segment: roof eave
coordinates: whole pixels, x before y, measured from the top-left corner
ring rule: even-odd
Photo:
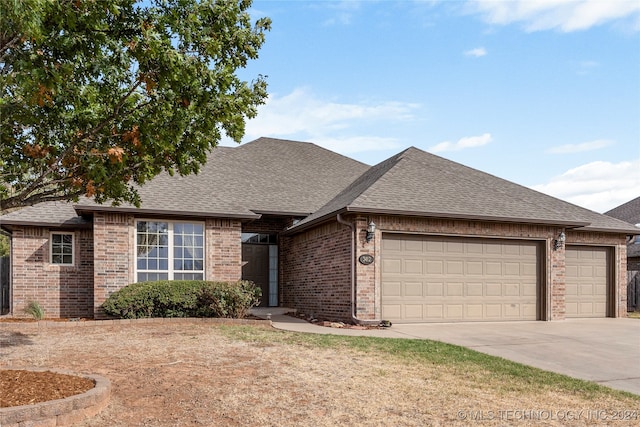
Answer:
[[[503,222],[558,226],[571,229],[589,226],[590,222],[578,221],[554,220],[508,217],[502,217],[448,213],[424,212],[397,210],[347,206],[347,207],[328,213],[303,224],[294,226],[287,230],[286,234],[296,234],[316,225],[327,221],[334,216],[340,213],[359,213],[364,214],[387,215],[408,216],[447,219],[454,219],[478,221]],[[610,232],[617,232],[610,230],[602,230]]]
[[[309,212],[287,211],[271,211],[252,209],[252,211],[258,215],[277,216],[300,217],[306,217],[312,214],[314,212]]]
[[[596,232],[610,233],[619,234],[624,234],[630,236],[640,235],[640,228],[610,228],[585,226],[580,228],[575,229],[575,231]]]
[[[169,210],[144,209],[132,207],[95,206],[91,206],[75,205],[74,208],[80,214],[94,212],[106,212],[129,213],[137,215],[165,216],[178,217],[220,218],[245,219],[257,219],[261,217],[261,214],[251,213],[236,213],[214,212],[181,211]]]
[[[92,227],[92,223],[87,221],[85,222],[78,222],[68,221],[62,222],[40,221],[31,221],[9,220],[2,220],[2,228],[10,230],[16,226],[42,227],[55,228],[80,229],[87,229]]]
[[[448,219],[455,219],[479,221],[518,223],[561,226],[568,228],[575,228],[588,226],[591,222],[579,221],[573,221],[544,219],[509,217],[503,217],[483,215],[477,215],[454,213],[408,211],[387,209],[369,208],[353,207],[349,206],[345,209],[349,212],[385,215],[392,215],[422,217]]]

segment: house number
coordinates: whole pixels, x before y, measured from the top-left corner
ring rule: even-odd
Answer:
[[[373,263],[374,262],[374,258],[372,255],[366,254],[364,254],[359,257],[359,262],[364,265],[368,265]]]

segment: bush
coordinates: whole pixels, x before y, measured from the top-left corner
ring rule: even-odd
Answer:
[[[177,317],[220,317],[241,318],[246,316],[250,308],[258,304],[261,296],[261,289],[249,281],[229,282],[185,281],[157,281],[136,283],[127,286],[115,292],[103,303],[102,307],[106,314],[120,318]]]

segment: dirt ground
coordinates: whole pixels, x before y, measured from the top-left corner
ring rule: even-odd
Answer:
[[[35,367],[102,375],[110,380],[112,387],[111,402],[103,412],[83,423],[80,427],[107,426],[336,426],[505,425],[528,425],[541,423],[498,411],[529,410],[545,418],[542,425],[566,425],[568,413],[573,425],[630,425],[619,421],[590,418],[583,411],[622,409],[618,400],[591,400],[551,391],[513,395],[462,377],[452,369],[417,363],[402,363],[390,357],[359,353],[351,350],[321,349],[308,346],[278,343],[258,344],[228,338],[217,326],[200,322],[187,324],[136,323],[131,325],[69,328],[41,328],[10,323],[0,324],[0,369]]]

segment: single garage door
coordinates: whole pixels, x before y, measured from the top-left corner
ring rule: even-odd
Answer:
[[[400,323],[421,322],[533,320],[538,318],[538,292],[540,280],[539,255],[539,243],[531,241],[390,234],[383,234],[382,245],[381,297],[382,318]]]
[[[566,246],[566,290],[565,301],[567,318],[580,317],[607,317],[607,296],[609,292],[611,279],[610,268],[609,249],[601,247],[575,246]]]

